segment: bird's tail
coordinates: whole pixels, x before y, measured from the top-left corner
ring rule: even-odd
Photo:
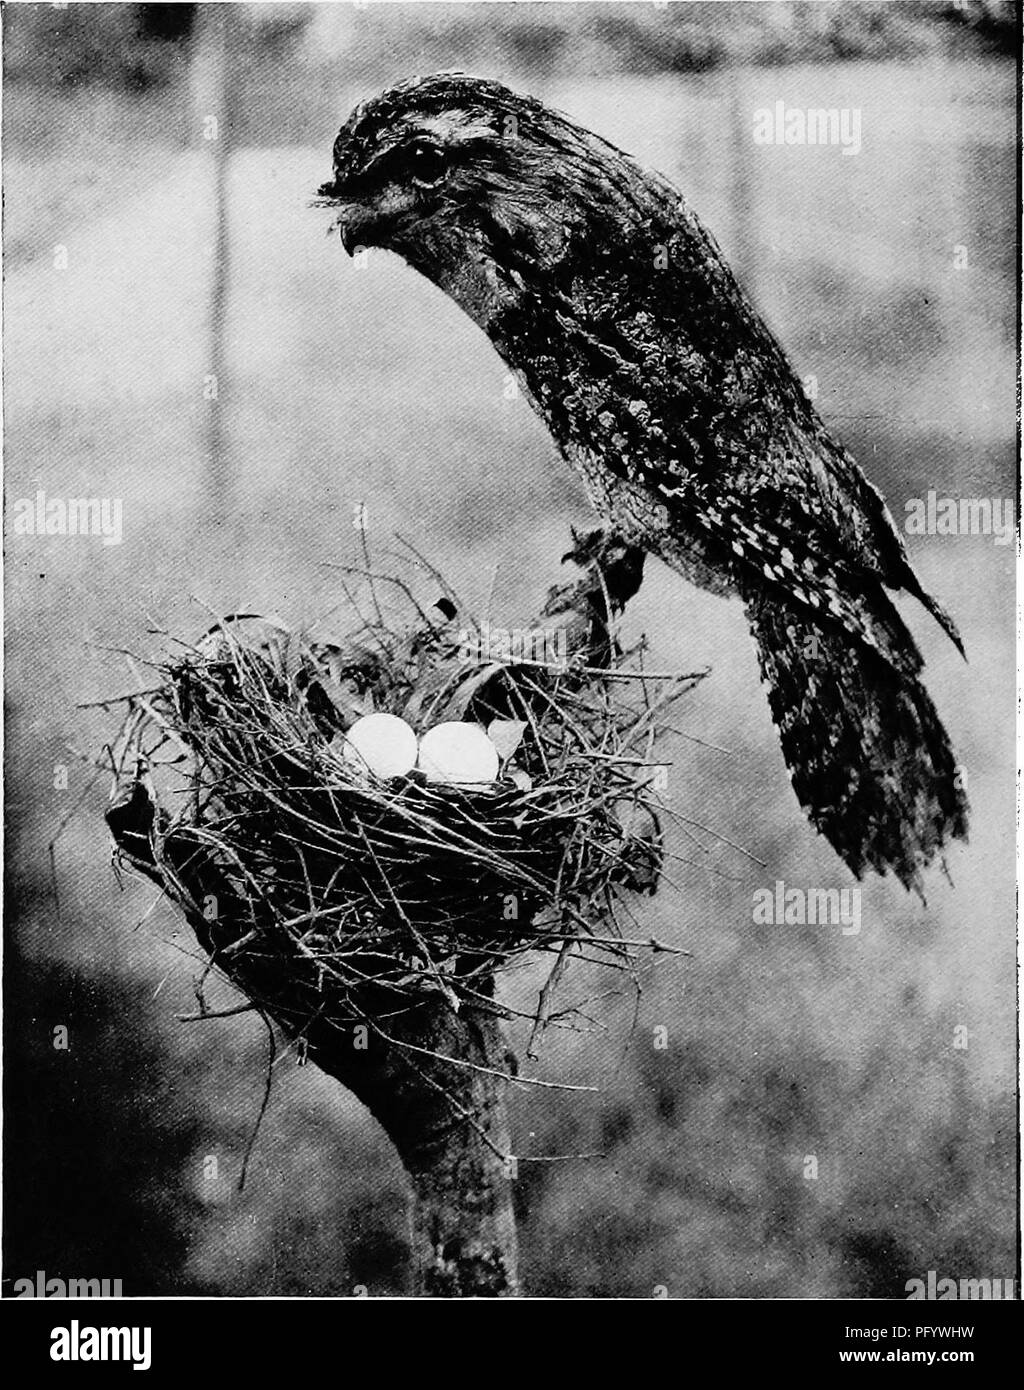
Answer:
[[[905,635],[898,664],[867,645],[861,636],[839,624],[824,626],[817,614],[798,610],[768,594],[759,594],[746,603],[773,714],[796,794],[814,824],[859,878],[866,869],[894,873],[906,887],[921,892],[921,872],[952,838],[966,839],[968,806],[963,780],[944,728],[918,675],[923,661],[894,608],[882,592],[885,625],[890,636]]]

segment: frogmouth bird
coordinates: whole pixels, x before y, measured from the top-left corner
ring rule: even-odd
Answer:
[[[920,889],[922,871],[954,837],[966,838],[968,802],[948,738],[920,678],[923,660],[887,591],[903,589],[918,598],[963,652],[954,621],[922,587],[883,499],[817,414],[776,339],[754,310],[715,243],[676,188],[612,145],[541,103],[492,81],[446,73],[400,85],[355,108],[334,143],[332,178],[319,189],[319,202],[336,207],[343,246],[389,248],[446,292],[486,333],[584,483],[598,512],[615,533],[715,594],[738,596],[746,608],[792,783],[809,817],[859,878],[869,868]]]

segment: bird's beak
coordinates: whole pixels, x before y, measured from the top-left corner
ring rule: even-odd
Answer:
[[[368,221],[365,211],[357,204],[347,200],[343,186],[335,177],[318,188],[315,206],[325,206],[337,209],[337,215],[330,227],[338,229],[343,248],[350,257],[361,244],[360,228],[366,226]]]
[[[343,248],[351,258],[361,243],[358,236],[354,223],[341,213],[333,225],[338,228],[340,240]]]

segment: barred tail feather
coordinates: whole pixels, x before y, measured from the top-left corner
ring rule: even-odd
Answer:
[[[816,615],[779,602],[776,595],[759,594],[746,603],[772,708],[796,794],[812,822],[859,878],[867,869],[894,873],[907,888],[922,891],[921,870],[932,862],[951,838],[967,839],[968,804],[952,748],[932,702],[917,674],[922,664],[909,632],[898,668],[843,625],[823,625]],[[887,624],[900,621],[883,593]]]

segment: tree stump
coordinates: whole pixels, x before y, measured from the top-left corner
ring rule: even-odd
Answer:
[[[109,807],[105,818],[121,856],[166,892],[184,915],[210,962],[291,1039],[299,1039],[309,1059],[358,1097],[390,1135],[413,1187],[412,1239],[417,1292],[428,1297],[510,1297],[518,1294],[516,1234],[512,1200],[513,1159],[506,1096],[516,1065],[504,1039],[493,974],[475,980],[474,1002],[456,1001],[443,989],[409,999],[371,977],[342,997],[322,963],[291,935],[262,933],[245,914],[251,909],[212,857],[196,827],[174,822],[158,805],[143,772],[139,771]],[[551,590],[542,618],[564,621],[573,650],[597,671],[608,665],[615,649],[610,622],[640,586],[644,556],[613,537],[597,532],[576,541],[571,557],[583,571],[581,579]],[[239,949],[258,935],[257,951]]]

